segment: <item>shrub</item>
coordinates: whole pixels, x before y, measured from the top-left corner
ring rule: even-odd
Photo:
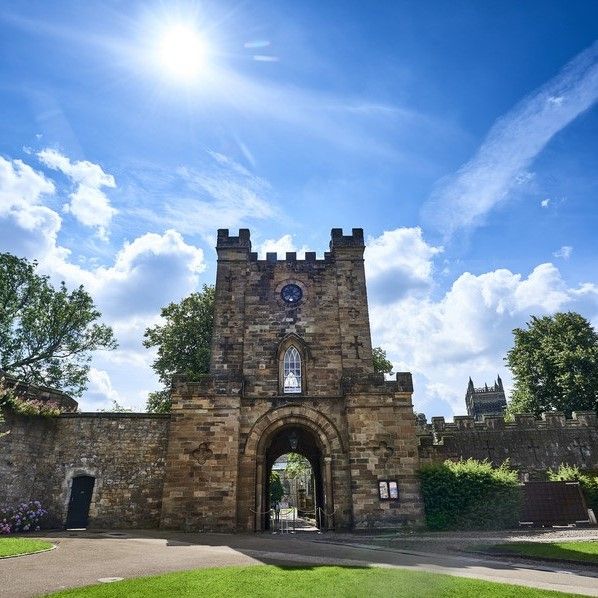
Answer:
[[[589,474],[582,473],[577,466],[572,466],[562,463],[557,471],[549,469],[547,473],[549,481],[578,481],[585,497],[587,507],[592,509],[598,515],[598,476]]]
[[[426,465],[419,470],[422,494],[428,527],[435,530],[454,529],[503,529],[517,525],[521,506],[521,492],[518,480],[518,472],[510,468],[507,461],[497,468],[486,461],[481,462],[473,459],[468,459],[455,462],[448,460],[441,464]]]
[[[31,531],[39,531],[41,522],[47,514],[46,510],[42,508],[40,501],[34,501],[24,502],[15,507],[8,507],[0,508],[0,534],[7,534]]]
[[[12,388],[9,388],[0,378],[0,408],[5,407],[20,415],[29,416],[55,417],[61,414],[60,405],[54,401],[48,400],[29,399],[17,396]]]

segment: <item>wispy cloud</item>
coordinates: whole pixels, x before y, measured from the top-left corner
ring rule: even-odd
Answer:
[[[552,137],[595,103],[598,99],[598,42],[596,42],[564,67],[560,73],[523,100],[512,110],[495,123],[476,155],[453,176],[441,182],[424,207],[424,219],[449,237],[459,229],[471,227],[480,223],[485,215],[496,205],[507,198],[509,193],[518,183],[518,179]]]
[[[265,220],[280,217],[279,211],[270,197],[272,193],[268,181],[253,174],[242,165],[222,153],[207,151],[207,160],[201,160],[199,164],[179,167],[174,176],[161,177],[151,173],[154,183],[154,192],[160,197],[168,197],[161,207],[159,212],[152,208],[133,207],[129,211],[136,216],[164,227],[172,227],[185,234],[199,234],[210,239],[215,229],[219,227],[233,228],[257,220]],[[146,174],[140,174],[139,178],[144,179]]]
[[[571,246],[562,246],[561,248],[553,253],[553,256],[559,258],[563,258],[561,259],[568,260],[571,256],[573,251],[573,247]]]

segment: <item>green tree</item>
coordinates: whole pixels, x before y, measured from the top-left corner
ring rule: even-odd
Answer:
[[[160,314],[165,323],[146,329],[143,343],[146,348],[157,348],[157,356],[153,363],[153,367],[164,387],[160,390],[149,394],[146,408],[152,412],[169,412],[171,404],[170,397],[170,389],[174,374],[181,374],[189,380],[196,380],[209,372],[213,323],[215,291],[213,286],[204,285],[202,291],[193,293],[178,303],[172,303],[162,309]]]
[[[393,364],[387,359],[386,355],[386,351],[380,347],[376,347],[372,349],[374,368],[374,372],[388,374],[392,373],[393,368]]]
[[[8,253],[0,253],[0,369],[25,382],[53,387],[79,397],[86,388],[91,352],[101,349],[113,349],[117,346],[111,327],[96,322],[101,316],[92,299],[82,286],[69,292],[63,281],[57,290],[50,283],[48,277],[36,273],[37,263],[18,258]]]
[[[300,454],[291,452],[287,456],[287,464],[285,470],[287,477],[291,479],[295,479],[296,478],[311,470],[311,466],[309,461],[304,457]]]
[[[514,388],[508,410],[509,414],[526,412],[538,415],[544,411],[559,410],[569,416],[576,410],[598,410],[598,334],[584,317],[574,311],[542,317],[532,317],[526,329],[515,328],[514,333],[514,345],[507,355],[506,360],[514,378]]]
[[[280,475],[276,472],[272,471],[270,475],[270,504],[273,505],[279,503],[284,495],[284,488],[280,479]]]

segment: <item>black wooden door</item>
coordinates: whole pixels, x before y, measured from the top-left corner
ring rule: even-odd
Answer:
[[[93,490],[95,482],[95,478],[91,476],[78,476],[73,478],[71,492],[68,509],[66,525],[67,528],[87,528],[89,511]]]

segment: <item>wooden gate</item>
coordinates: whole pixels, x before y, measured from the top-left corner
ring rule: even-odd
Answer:
[[[574,523],[589,522],[588,512],[582,492],[578,482],[571,482],[560,481],[556,482],[528,482],[523,485],[523,501],[521,517],[521,523],[539,525],[564,525]]]

